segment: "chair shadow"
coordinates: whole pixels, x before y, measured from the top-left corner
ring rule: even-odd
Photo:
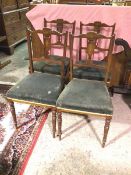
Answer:
[[[117,139],[118,140],[125,135],[130,132],[131,132],[131,126],[129,127],[124,131],[118,135],[108,142],[105,146],[107,146],[114,143]]]
[[[90,129],[91,129],[96,137],[96,138],[100,144],[101,145],[102,144],[101,140],[96,132],[96,131],[92,124],[90,119],[86,116],[84,116],[82,117],[84,118],[79,121],[73,124],[67,128],[62,131],[62,134],[68,131],[70,131],[62,137],[62,139],[66,139],[65,138],[70,136],[70,135],[76,131],[77,131],[88,124],[89,124]],[[82,123],[84,122],[85,119],[86,121],[86,123]]]
[[[95,136],[100,145],[102,145],[102,141],[98,135],[94,127],[91,122],[91,120],[87,117],[83,117],[81,120],[75,123],[68,127],[69,128],[64,129],[62,133],[67,133],[65,132],[70,131],[61,138],[64,139],[69,136],[73,133],[77,131],[88,124],[90,128]],[[129,127],[118,135],[108,142],[107,143],[105,146],[106,147],[112,144],[117,140],[118,140],[125,135],[130,132],[131,132],[131,126]],[[86,119],[86,123],[82,123],[85,121]],[[104,126],[103,124],[103,128],[104,130]]]

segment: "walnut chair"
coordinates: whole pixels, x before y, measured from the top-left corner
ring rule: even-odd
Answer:
[[[44,27],[47,27],[53,30],[55,30],[61,33],[66,32],[71,32],[73,35],[75,31],[75,23],[77,22],[73,21],[75,22],[69,22],[65,20],[61,19],[57,19],[49,21],[48,20],[44,18]],[[41,72],[44,72],[51,73],[59,75],[60,74],[60,70],[59,65],[51,64],[53,65],[48,65],[43,62],[39,62],[38,64],[38,62],[34,64],[34,70]],[[66,57],[67,49],[67,47],[69,48],[68,46],[64,48],[63,53],[63,55],[61,56],[56,55],[54,56],[53,54],[53,58],[56,60],[64,61],[65,68],[64,77],[65,75],[65,80],[68,79],[69,75],[69,59],[70,58]],[[57,45],[54,45],[52,46],[56,48],[60,46],[62,41],[61,38],[57,38],[58,40]],[[68,36],[67,38],[67,44],[68,42]]]
[[[71,52],[71,59],[72,57],[73,43],[74,39],[77,38],[86,38],[87,40],[87,46],[85,47],[85,51],[87,55],[87,57],[86,62],[82,65],[83,64],[76,65],[78,66],[91,67],[104,70],[105,72],[105,77],[104,81],[92,80],[73,78],[73,72],[74,66],[77,64],[73,64],[73,58],[70,62],[70,78],[71,80],[61,93],[56,103],[58,116],[58,132],[59,138],[61,141],[61,136],[62,130],[61,132],[62,116],[62,112],[81,114],[89,116],[94,116],[102,118],[105,118],[104,134],[103,136],[102,147],[104,147],[107,139],[107,136],[111,119],[113,114],[113,109],[111,99],[109,93],[108,94],[107,84],[107,82],[109,86],[108,77],[112,75],[110,75],[110,67],[112,55],[112,51],[114,43],[114,36],[108,37],[98,34],[94,32],[89,32],[89,33],[76,36],[70,35]],[[95,50],[99,50],[102,52],[107,52],[107,64],[101,65],[97,64],[92,60],[94,55]],[[99,40],[109,40],[109,46],[106,48],[101,48],[99,45]]]
[[[52,31],[47,28],[42,29],[44,30],[29,31],[31,30],[27,29],[27,37],[29,54],[30,70],[30,74],[28,75],[14,86],[7,92],[6,96],[9,102],[11,108],[11,112],[13,117],[16,128],[18,128],[17,122],[17,118],[15,112],[14,102],[17,102],[31,104],[46,107],[52,111],[52,115],[53,133],[53,137],[55,136],[56,120],[55,122],[56,116],[55,118],[56,112],[56,101],[58,97],[63,89],[64,86],[63,79],[64,64],[63,61],[57,61],[51,58],[49,54],[51,42],[51,35],[56,35],[60,37],[63,36],[65,39],[65,43],[66,41],[67,33],[60,34],[60,33],[56,31]],[[54,63],[59,65],[61,68],[61,75],[58,75],[46,73],[36,72],[34,71],[33,62],[38,62],[41,61],[45,61],[50,64]],[[35,42],[33,39],[34,35],[39,35],[43,40],[43,46],[45,51],[45,55],[41,58],[37,58],[32,56],[32,50],[33,42]]]

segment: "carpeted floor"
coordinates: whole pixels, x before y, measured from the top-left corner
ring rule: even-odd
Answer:
[[[92,122],[88,123],[84,116],[71,115],[67,114],[63,114],[63,133],[61,142],[57,138],[53,139],[51,129],[51,117],[48,118],[43,129],[36,145],[25,170],[24,175],[80,175],[131,175],[131,96],[123,96],[119,94],[115,94],[113,98],[114,113],[109,132],[107,141],[105,149],[101,147],[101,142],[103,134],[104,119],[90,118]]]
[[[20,126],[24,123],[26,124],[16,130],[14,126],[14,124],[12,116],[9,110],[9,107],[5,99],[3,99],[3,96],[1,96],[2,102],[0,102],[0,175],[17,175],[21,169],[22,164],[23,166],[23,161],[25,161],[25,157],[31,153],[37,139],[46,119],[47,114],[42,114],[45,110],[44,108],[38,107],[37,107],[15,103],[16,108],[17,120],[18,126]],[[27,151],[30,149],[30,152]]]

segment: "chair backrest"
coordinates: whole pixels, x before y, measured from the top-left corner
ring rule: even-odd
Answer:
[[[112,53],[114,44],[115,36],[113,35],[109,37],[107,37],[101,34],[97,34],[96,32],[88,32],[88,33],[75,36],[70,34],[70,55],[71,59],[70,64],[70,79],[74,78],[73,77],[73,68],[76,67],[82,67],[93,68],[105,71],[105,82],[107,82],[109,77],[110,72],[110,68],[112,56]],[[75,63],[73,61],[73,48],[74,40],[77,39],[81,40],[81,48],[85,53],[86,57],[84,62],[80,61]],[[99,64],[99,61],[95,61],[97,60],[95,59],[99,60],[99,56],[101,61],[102,60],[106,57],[106,64]]]
[[[95,22],[85,24],[81,22],[80,23],[80,34],[84,34],[85,33],[90,32],[92,31],[97,33],[100,34],[100,33],[106,36],[109,36],[114,35],[115,29],[116,24],[115,23],[111,25],[109,25],[105,23],[103,23],[99,21],[93,21]],[[81,46],[79,49],[79,58],[81,61]],[[80,46],[81,44],[81,38],[80,40]]]
[[[104,33],[102,32],[106,31],[108,32],[108,36],[110,36],[114,34],[115,30],[116,23],[115,23],[111,25],[105,24],[107,23],[103,23],[100,21],[96,21],[89,23],[85,24],[81,22],[80,23],[80,34],[84,33],[84,28],[86,31],[86,33],[90,31],[93,31],[97,33]]]
[[[73,34],[75,33],[75,29],[76,21],[72,22],[67,21],[62,19],[56,19],[49,21],[48,20],[44,18],[44,27],[48,27],[54,30],[56,30],[61,33],[67,31]]]
[[[63,61],[56,61],[50,58],[50,55],[52,55],[51,51],[55,48],[59,48],[62,49],[63,53],[63,57],[66,57],[67,38],[67,32],[65,33],[60,33],[56,31],[54,31],[48,28],[43,28],[43,30],[33,30],[27,29],[27,39],[29,55],[30,67],[29,65],[30,70],[30,73],[32,73],[34,72],[33,63],[35,61],[44,61],[49,63],[50,64],[56,64],[61,65],[62,69],[61,70],[61,75],[64,76],[63,74],[64,70],[64,65]],[[39,37],[42,45],[43,47],[43,52],[42,56],[38,57],[40,56],[36,57],[36,55],[32,52],[35,52],[36,49],[39,49],[39,45],[37,46],[36,42],[36,38]]]

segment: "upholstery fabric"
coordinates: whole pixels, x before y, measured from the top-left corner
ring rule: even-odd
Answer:
[[[100,81],[79,79],[73,79],[73,80],[69,82],[69,83],[65,88],[59,97],[57,101],[57,107],[65,108],[68,109],[84,111],[89,112],[105,114],[111,115],[113,110],[111,100],[109,95],[108,90],[104,82]]]
[[[34,102],[38,103],[42,103],[46,104],[55,105],[58,97],[63,88],[63,83],[60,76],[54,75],[53,74],[41,73],[36,72],[27,76],[21,81],[19,82],[7,92],[7,98],[12,98],[21,100]]]
[[[73,77],[78,78],[84,79],[97,80],[101,81],[104,80],[105,76],[105,71],[103,70],[98,69],[94,68],[86,67],[78,67],[74,69],[73,72]],[[94,61],[94,64],[103,64],[101,65],[105,64],[105,61]],[[85,63],[86,65],[85,61],[80,61],[77,63],[81,64],[84,64]]]
[[[48,64],[47,62],[41,61],[40,62],[36,62],[32,63],[34,64],[34,70],[40,72],[52,73],[55,74],[60,75],[61,71],[61,66],[57,64]],[[63,61],[64,63],[64,67],[65,65],[64,70],[64,75],[66,75],[68,66],[69,66],[69,58],[65,57],[64,59],[62,56],[52,55],[49,57],[53,59],[56,61]]]

